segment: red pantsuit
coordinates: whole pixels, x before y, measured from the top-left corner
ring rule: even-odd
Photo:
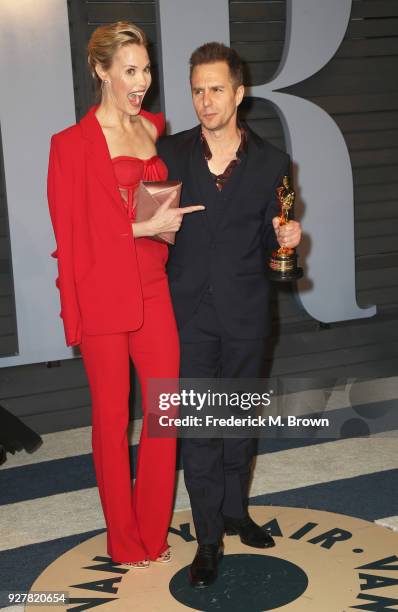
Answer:
[[[166,536],[171,516],[175,467],[175,438],[158,439],[147,437],[146,400],[146,382],[148,378],[174,378],[178,376],[179,358],[174,316],[168,294],[167,280],[164,280],[164,292],[157,286],[151,296],[144,300],[144,324],[139,330],[125,333],[89,336],[83,335],[81,349],[91,389],[93,412],[93,452],[98,485],[108,530],[108,552],[115,561],[136,561],[147,558],[154,559],[167,548]],[[136,469],[136,480],[133,493],[130,482],[130,469],[127,437],[128,419],[128,401],[130,385],[129,353],[136,368],[142,391],[144,416]]]
[[[51,150],[48,183],[49,205],[56,238],[62,313],[67,344],[80,346],[89,382],[92,401],[92,438],[94,463],[101,501],[107,526],[107,553],[117,562],[139,561],[146,558],[155,559],[167,548],[167,533],[172,511],[175,473],[175,438],[152,438],[148,436],[146,393],[148,378],[178,378],[179,350],[178,337],[165,269],[168,253],[168,246],[146,238],[133,239],[131,229],[133,192],[140,180],[165,180],[168,170],[157,156],[147,160],[125,157],[110,159],[103,134],[94,114],[94,106],[79,124],[53,137]],[[127,431],[128,427],[130,379],[129,356],[133,361],[141,386],[144,417],[139,447],[134,489],[131,484]],[[163,117],[142,112],[162,131],[164,123]]]

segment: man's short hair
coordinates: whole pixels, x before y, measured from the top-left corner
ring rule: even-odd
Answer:
[[[215,63],[216,62],[226,62],[228,66],[232,83],[235,90],[241,85],[243,85],[243,68],[242,61],[235,50],[219,42],[209,42],[197,48],[192,54],[190,58],[190,82],[192,79],[192,74],[195,67],[199,65]]]

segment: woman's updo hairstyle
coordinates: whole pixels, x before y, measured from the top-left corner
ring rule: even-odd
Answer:
[[[115,23],[98,27],[91,35],[88,45],[88,61],[91,71],[92,76],[95,80],[97,91],[100,91],[102,82],[95,70],[96,65],[100,64],[104,70],[108,70],[111,66],[115,54],[119,48],[128,44],[135,44],[148,46],[147,38],[143,30],[132,23],[120,21]]]

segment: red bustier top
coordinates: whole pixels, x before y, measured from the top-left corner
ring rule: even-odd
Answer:
[[[118,156],[112,159],[114,171],[119,188],[127,209],[128,215],[130,220],[134,220],[133,199],[135,190],[141,180],[148,181],[157,181],[166,180],[168,175],[167,165],[156,155],[148,159],[142,159],[130,156]],[[140,114],[150,120],[156,126],[159,136],[163,133],[165,124],[163,113],[154,114],[141,110]]]

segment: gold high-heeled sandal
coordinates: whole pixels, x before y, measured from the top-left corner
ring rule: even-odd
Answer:
[[[126,565],[132,568],[137,569],[144,569],[148,568],[150,564],[149,560],[146,559],[144,560],[133,562],[128,562],[122,563],[122,565]]]
[[[164,551],[155,561],[155,562],[160,563],[169,563],[171,560],[171,551],[170,547]]]

